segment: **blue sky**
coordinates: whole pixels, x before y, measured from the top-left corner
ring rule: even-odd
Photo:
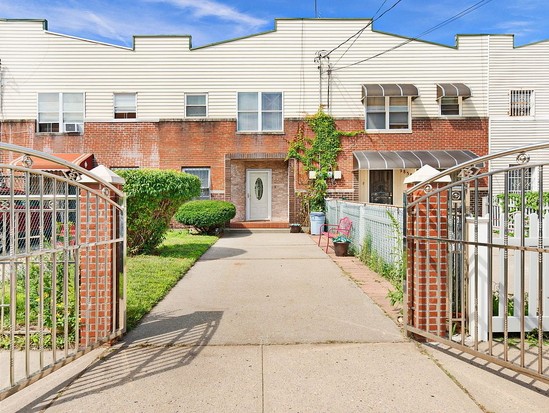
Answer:
[[[274,29],[274,18],[315,17],[315,0],[280,0],[276,1],[224,0],[90,0],[0,0],[0,18],[47,19],[49,31],[132,47],[132,36],[136,34],[185,34],[192,35],[194,47]],[[372,18],[382,5],[380,13],[397,3],[395,7],[374,23],[374,29],[410,37],[415,37],[479,2],[483,4],[480,8],[421,38],[422,39],[450,45],[455,45],[455,34],[515,34],[515,44],[520,45],[549,39],[549,5],[547,0],[445,0],[330,0],[316,0],[318,17],[329,18],[348,17]]]

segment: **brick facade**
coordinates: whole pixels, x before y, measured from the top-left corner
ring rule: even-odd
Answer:
[[[284,160],[289,141],[295,136],[298,126],[304,122],[298,119],[285,119],[285,133],[268,134],[254,133],[237,133],[235,119],[220,120],[162,120],[158,122],[87,122],[84,135],[72,134],[35,134],[35,121],[5,121],[2,126],[3,141],[51,153],[94,153],[98,163],[111,167],[144,167],[174,169],[179,170],[183,167],[210,167],[212,198],[225,199],[237,203],[238,219],[245,217],[245,206],[242,195],[245,190],[245,168],[273,169],[273,188],[273,219],[295,220],[299,201],[295,198],[294,189],[305,189],[308,180],[300,166]],[[466,149],[481,155],[488,154],[488,120],[483,118],[414,118],[412,124],[412,133],[366,133],[351,137],[342,137],[342,150],[338,160],[338,167],[342,172],[342,179],[330,182],[329,193],[332,197],[358,200],[357,172],[353,170],[353,150],[411,150]],[[364,129],[364,119],[339,119],[336,126],[343,131],[357,131]],[[306,135],[312,135],[311,131],[306,128]]]
[[[79,261],[80,269],[80,295],[80,345],[85,347],[113,334],[120,326],[120,322],[117,318],[117,306],[119,289],[120,275],[122,268],[120,248],[123,244],[111,242],[118,237],[118,216],[115,216],[113,207],[91,191],[82,191],[80,198],[80,228],[78,232],[80,236],[79,245],[85,246],[80,249]],[[87,183],[90,190],[100,192],[101,188],[99,184],[93,183]],[[111,193],[111,199],[115,200],[117,196]]]
[[[408,264],[407,269],[407,325],[419,330],[432,334],[438,337],[447,337],[448,313],[447,302],[448,292],[448,263],[447,244],[438,240],[448,238],[448,198],[446,190],[440,193],[421,200],[425,193],[424,189],[419,189],[408,196],[408,201],[411,205],[415,201],[419,201],[413,208],[408,210],[406,227],[408,240],[407,251]],[[447,184],[435,182],[431,184],[434,192]]]

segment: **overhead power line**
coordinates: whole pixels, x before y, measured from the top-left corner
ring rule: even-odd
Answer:
[[[371,20],[362,28],[344,41],[326,53],[326,56],[329,56],[330,54],[338,49],[354,38],[355,39],[351,45],[347,50],[348,50],[366,29],[373,24],[373,22],[378,20],[395,7],[403,0],[398,0],[391,6],[377,17],[377,14],[383,7],[388,0],[384,0],[375,13]]]
[[[333,72],[342,70],[365,62],[381,56],[385,54],[395,50],[409,43],[420,39],[426,35],[446,25],[459,19],[483,6],[489,3],[494,0],[482,0],[465,9],[453,16],[423,32],[417,36],[408,39],[401,43],[397,45],[370,57],[341,67],[332,69]]]

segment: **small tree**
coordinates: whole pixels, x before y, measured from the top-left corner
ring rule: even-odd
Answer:
[[[176,213],[175,218],[177,221],[185,225],[191,225],[200,233],[212,234],[219,228],[236,216],[236,208],[234,204],[225,201],[211,200],[198,200],[188,202],[182,205]]]
[[[143,169],[135,169],[133,170],[120,170],[116,172],[126,180],[124,190],[127,196],[127,229],[128,253],[132,255],[152,253],[163,240],[169,228],[170,221],[179,207],[186,201],[200,195],[200,181],[198,177],[188,174],[171,170]]]

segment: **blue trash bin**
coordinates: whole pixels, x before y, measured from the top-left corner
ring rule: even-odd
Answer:
[[[310,231],[311,235],[319,235],[325,222],[325,214],[322,212],[311,212],[310,215]]]

